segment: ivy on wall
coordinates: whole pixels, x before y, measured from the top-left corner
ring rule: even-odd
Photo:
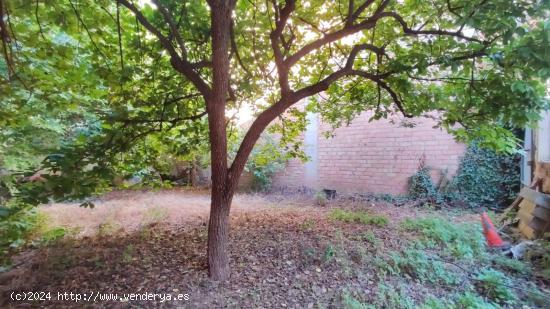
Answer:
[[[489,206],[504,207],[510,204],[514,200],[520,189],[520,156],[517,154],[512,155],[506,154],[500,154],[490,149],[482,148],[473,143],[468,149],[461,161],[457,175],[453,178],[448,188],[450,193],[454,194],[453,198],[462,200],[473,206]]]
[[[464,203],[471,207],[503,208],[510,204],[516,196],[520,188],[520,156],[516,154],[508,154],[498,153],[493,150],[481,147],[474,142],[468,148],[461,160],[457,174],[448,182],[443,182],[438,185],[433,183],[430,173],[430,168],[421,163],[419,169],[409,180],[409,187],[408,194],[410,198],[419,199],[428,199],[434,203],[444,203],[451,204]]]

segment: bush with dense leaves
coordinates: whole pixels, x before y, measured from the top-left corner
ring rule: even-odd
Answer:
[[[520,188],[520,160],[519,155],[502,154],[490,149],[482,148],[474,143],[469,146],[460,163],[457,173],[446,186],[437,185],[433,183],[430,173],[430,168],[422,163],[417,172],[409,178],[408,197],[415,199],[429,199],[436,204],[462,202],[471,207],[479,207],[504,208],[515,198]]]
[[[482,148],[473,143],[468,149],[464,156],[461,160],[459,169],[456,175],[451,182],[447,190],[451,194],[453,198],[462,200],[473,206],[505,207],[515,198],[520,188],[520,159],[519,155],[500,154],[490,149]]]

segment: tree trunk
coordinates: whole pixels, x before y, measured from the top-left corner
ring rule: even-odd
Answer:
[[[208,255],[209,277],[214,280],[225,280],[229,278],[230,273],[228,247],[229,227],[229,219],[231,199],[225,196],[223,191],[221,192],[214,187],[212,189],[212,195],[208,234]]]
[[[230,206],[233,194],[233,182],[228,176],[227,139],[225,115],[225,110],[229,88],[230,77],[229,68],[229,49],[231,14],[235,4],[233,0],[208,1],[211,8],[212,64],[213,71],[212,90],[206,99],[209,127],[209,135],[211,150],[212,182],[212,190],[208,237],[208,255],[209,275],[212,280],[227,280],[230,274],[228,248],[229,218]]]

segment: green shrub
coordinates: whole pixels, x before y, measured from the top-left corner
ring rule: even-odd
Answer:
[[[65,228],[61,227],[56,227],[47,230],[35,241],[32,243],[42,246],[47,246],[52,244],[61,239],[67,235],[67,231]]]
[[[502,273],[496,270],[489,268],[483,270],[474,278],[477,280],[476,285],[480,291],[481,294],[488,298],[497,302],[506,303],[513,303],[516,298],[513,292],[511,292],[510,285],[510,280]]]
[[[471,207],[505,207],[515,198],[520,187],[520,176],[519,155],[500,154],[490,149],[481,148],[474,142],[468,148],[461,160],[457,173],[447,185],[437,185],[433,183],[430,174],[430,167],[425,165],[422,158],[418,171],[409,178],[408,191],[409,198],[418,199],[429,199],[438,204],[462,202]]]
[[[409,178],[408,190],[408,194],[410,198],[418,199],[425,198],[431,198],[436,200],[440,200],[440,195],[439,191],[437,187],[433,182],[431,178],[430,172],[430,168],[422,165],[421,166],[415,174]]]
[[[269,190],[272,184],[272,178],[278,171],[283,169],[286,161],[289,157],[285,152],[281,151],[281,148],[272,136],[264,134],[254,148],[247,162],[246,169],[252,173],[253,177],[252,186],[252,190],[261,192]]]
[[[332,210],[329,214],[329,219],[336,220],[350,223],[352,222],[372,225],[379,226],[383,226],[387,225],[389,221],[387,217],[379,215],[373,215],[363,211],[350,211],[337,208]]]
[[[472,206],[493,206],[505,207],[511,203],[515,198],[520,188],[520,159],[519,155],[514,155],[500,154],[490,149],[482,148],[475,144],[470,145],[460,162],[459,168],[457,173],[448,186],[449,197],[465,201]]]
[[[4,265],[9,264],[11,254],[24,245],[39,223],[38,216],[36,210],[33,206],[18,202],[16,199],[7,200],[6,206],[0,208],[0,265]]]

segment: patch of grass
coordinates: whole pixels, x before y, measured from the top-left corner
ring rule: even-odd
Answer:
[[[347,291],[342,292],[342,302],[343,308],[348,309],[375,309],[376,307],[372,305],[368,304],[366,304],[357,299],[353,296]]]
[[[324,263],[327,263],[331,261],[335,258],[336,254],[335,249],[332,245],[333,244],[328,244],[325,249],[323,256],[323,259],[322,259]]]
[[[412,278],[420,280],[421,282],[440,283],[450,285],[458,283],[458,279],[454,273],[447,270],[444,263],[438,260],[430,259],[426,252],[416,249],[408,248],[401,252],[392,252],[390,255],[390,264],[393,270],[399,274],[403,274]]]
[[[97,234],[100,236],[107,236],[112,235],[117,231],[119,230],[120,226],[111,219],[107,219],[107,220],[99,225],[98,228]]]
[[[316,223],[314,219],[309,218],[305,220],[304,221],[300,226],[300,229],[304,231],[310,231],[314,228]]]
[[[377,289],[376,308],[385,308],[406,309],[410,309],[415,308],[414,300],[409,296],[406,290],[403,285],[396,286],[390,285],[383,283],[379,283]]]
[[[494,301],[502,303],[513,304],[516,299],[515,295],[508,286],[510,285],[510,281],[503,273],[493,269],[488,268],[482,270],[475,279],[477,280],[476,285],[482,295]]]
[[[165,209],[157,207],[153,207],[148,209],[147,210],[143,215],[143,219],[142,220],[145,225],[153,224],[162,221],[167,218],[167,213]]]
[[[326,194],[322,191],[317,191],[314,196],[315,204],[319,205],[320,206],[324,206],[327,204],[328,200]]]
[[[354,222],[355,223],[360,223],[368,225],[383,226],[387,225],[389,221],[387,217],[380,215],[376,215],[370,214],[364,211],[351,211],[335,208],[329,213],[328,217],[333,220],[336,220],[350,223]]]
[[[38,212],[36,218],[36,222],[34,227],[29,237],[31,241],[30,240],[30,245],[38,247],[43,246],[47,246],[51,245],[69,235],[78,233],[78,229],[67,229],[63,227],[55,226],[50,225],[51,220],[45,213]]]
[[[122,253],[122,260],[124,263],[128,263],[132,262],[133,259],[135,254],[135,249],[133,245],[132,244],[128,244],[124,249]]]
[[[436,298],[432,296],[427,298],[423,304],[418,307],[420,309],[443,309],[454,308],[456,307],[453,301],[445,298]]]
[[[382,241],[371,231],[367,231],[354,236],[353,234],[352,239],[362,241],[369,243],[375,247],[379,247],[381,245]]]
[[[61,227],[56,227],[58,228],[54,228],[50,229],[43,233],[38,242],[40,245],[44,245],[46,246],[56,242],[57,241],[61,239],[67,234],[67,230],[65,228]]]
[[[493,303],[487,302],[481,297],[474,293],[470,292],[466,292],[463,294],[458,295],[455,303],[454,308],[461,308],[484,309],[495,309],[500,307]]]
[[[522,274],[526,275],[531,273],[531,267],[527,264],[525,262],[504,256],[503,256],[497,255],[499,256],[495,256],[492,260],[494,264],[503,269],[507,271],[510,271],[515,273]]]
[[[420,240],[424,245],[430,248],[441,248],[448,254],[460,259],[476,260],[478,261],[486,257],[485,245],[479,225],[472,223],[454,223],[450,220],[436,216],[417,219],[405,219],[401,225],[405,230],[419,232],[424,238]]]

